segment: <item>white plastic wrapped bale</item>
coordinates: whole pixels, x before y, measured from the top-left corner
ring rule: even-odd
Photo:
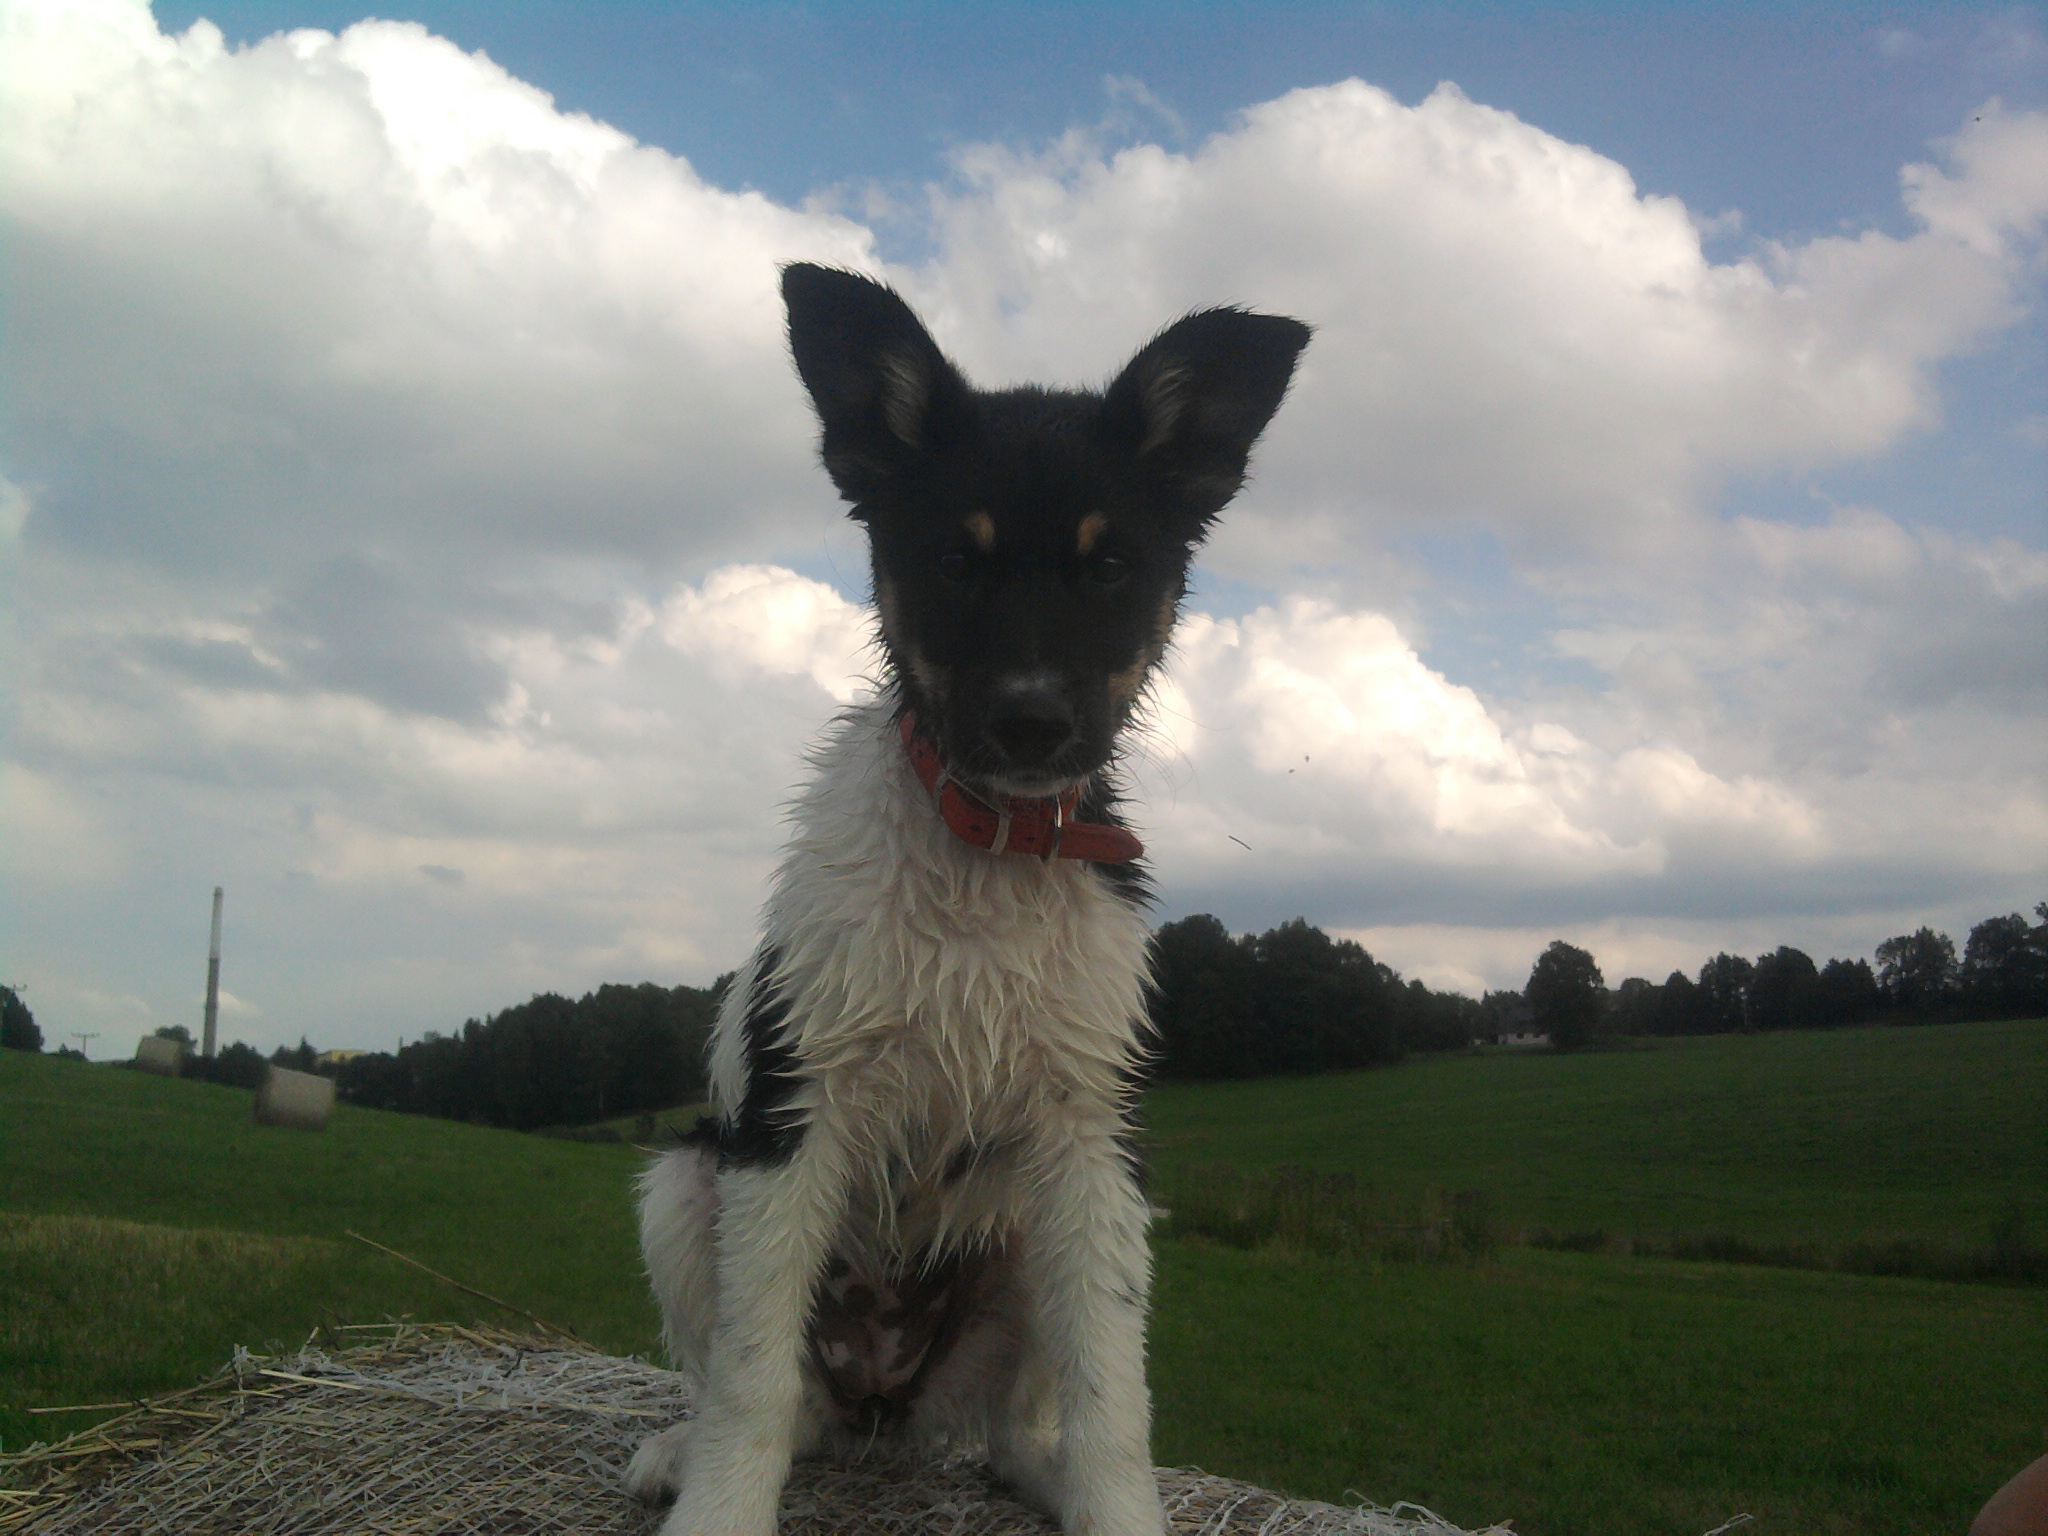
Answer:
[[[332,1079],[271,1065],[255,1095],[254,1116],[258,1124],[318,1131],[325,1128],[331,1116],[335,1101],[335,1085]]]
[[[180,1075],[187,1048],[183,1042],[173,1039],[151,1036],[138,1041],[134,1065],[137,1069],[160,1076],[175,1077]]]

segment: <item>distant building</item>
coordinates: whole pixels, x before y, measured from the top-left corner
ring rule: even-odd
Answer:
[[[357,1049],[334,1049],[319,1052],[315,1060],[320,1066],[336,1065],[366,1056],[370,1054],[367,1050]]]
[[[1503,999],[1491,1010],[1493,1030],[1489,1038],[1493,1045],[1529,1048],[1547,1047],[1552,1043],[1550,1035],[1534,1029],[1532,1008],[1521,998]]]

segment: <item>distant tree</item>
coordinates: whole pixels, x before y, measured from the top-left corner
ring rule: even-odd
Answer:
[[[1702,1012],[1698,986],[1684,972],[1674,970],[1661,987],[1655,1014],[1657,1035],[1680,1036],[1702,1033]]]
[[[43,1036],[30,1010],[21,1000],[13,988],[0,987],[0,1048],[19,1050],[29,1052],[40,1052],[43,1045]]]
[[[1333,939],[1299,917],[1259,936],[1254,946],[1253,1018],[1266,1071],[1307,1072],[1348,1070],[1399,1058],[1401,1049],[1388,996],[1394,977],[1354,941]]]
[[[371,1052],[338,1064],[336,1069],[337,1093],[344,1101],[375,1109],[419,1113],[413,1102],[410,1077],[402,1053]]]
[[[196,1069],[217,1084],[253,1090],[260,1085],[266,1068],[265,1058],[257,1050],[237,1040],[220,1049],[211,1063],[200,1061],[195,1064]]]
[[[1499,1002],[1434,991],[1419,981],[1407,982],[1354,941],[1337,939],[1298,917],[1259,935],[1233,936],[1215,916],[1199,914],[1163,925],[1154,935],[1151,1017],[1157,1036],[1158,1074],[1168,1078],[1239,1078],[1271,1073],[1341,1071],[1398,1060],[1408,1051],[1460,1049],[1491,1030],[1489,1009]]]
[[[318,1054],[302,1034],[301,1040],[296,1048],[279,1046],[272,1054],[270,1060],[273,1065],[303,1072],[314,1072],[318,1064]]]
[[[718,995],[717,984],[709,991],[644,983],[632,986],[607,984],[579,1001],[581,1069],[589,1086],[580,1102],[600,1119],[643,1110],[659,1110],[701,1096],[705,1091],[704,1060]]]
[[[1389,995],[1394,1011],[1396,1033],[1403,1050],[1419,1052],[1463,1049],[1470,1046],[1481,1029],[1480,1001],[1460,993],[1434,991],[1419,980],[1411,980],[1404,986],[1395,983]]]
[[[1784,946],[1756,960],[1747,993],[1751,1028],[1764,1031],[1819,1027],[1819,973],[1811,957],[1797,949]]]
[[[1573,1050],[1589,1044],[1600,1034],[1605,1000],[1605,982],[1592,954],[1560,940],[1552,942],[1536,961],[1524,991],[1536,1030],[1548,1034],[1557,1050]]]
[[[1954,946],[1949,937],[1924,926],[1912,934],[1897,936],[1881,943],[1876,950],[1878,987],[1887,1007],[1898,1016],[1915,1021],[1945,1017],[1957,999],[1958,967]]]
[[[1959,982],[1966,1008],[1979,1017],[2025,1017],[2048,1014],[2048,902],[2036,907],[2044,922],[2032,926],[2019,914],[1990,918],[1976,925],[1968,938],[1960,967]]]
[[[1255,959],[1251,937],[1236,938],[1211,914],[1197,914],[1161,926],[1153,936],[1155,990],[1151,1015],[1158,1039],[1160,1076],[1171,1079],[1249,1077],[1260,1070],[1256,1037],[1250,1027]]]
[[[1658,1026],[1662,1000],[1661,988],[1643,977],[1628,977],[1610,995],[1607,1006],[1608,1022],[1615,1033],[1625,1036],[1652,1035],[1660,1032]]]
[[[1877,1015],[1881,1000],[1877,982],[1868,962],[1863,960],[1830,959],[1821,970],[1817,980],[1815,1002],[1816,1021],[1822,1027],[1830,1028],[1865,1024]]]
[[[370,1052],[333,1066],[341,1098],[365,1106],[528,1130],[571,1125],[685,1104],[705,1092],[704,1060],[717,994],[712,990],[644,984],[603,986],[575,1001],[547,992],[482,1020],[470,1019],[455,1036],[430,1031],[396,1052]]]
[[[1697,1032],[1713,1034],[1737,1032],[1749,1028],[1748,994],[1754,968],[1746,958],[1719,952],[1703,965],[1699,976],[1696,1008]]]
[[[188,1027],[181,1025],[160,1026],[152,1032],[153,1037],[173,1041],[189,1047],[196,1043]]]

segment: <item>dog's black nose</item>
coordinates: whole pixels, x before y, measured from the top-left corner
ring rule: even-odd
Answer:
[[[1007,692],[996,704],[989,717],[988,732],[1013,766],[1034,767],[1042,766],[1071,741],[1075,731],[1075,714],[1070,704],[1054,689],[1042,687]]]

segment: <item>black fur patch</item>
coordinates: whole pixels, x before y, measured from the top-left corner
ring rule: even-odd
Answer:
[[[1117,1150],[1133,1186],[1142,1194],[1150,1189],[1150,1169],[1146,1149],[1145,1129],[1141,1119],[1141,1106],[1144,1093],[1150,1082],[1154,1057],[1148,1054],[1127,1060],[1119,1087],[1119,1129],[1116,1136]]]
[[[984,1149],[970,1140],[961,1145],[949,1159],[941,1175],[941,1183],[948,1186],[956,1184],[977,1168],[981,1160]]]
[[[801,1143],[807,1125],[802,1111],[791,1105],[802,1079],[797,1051],[784,1032],[790,1002],[784,986],[776,974],[780,961],[779,949],[771,945],[761,952],[750,990],[742,1032],[748,1082],[743,1100],[717,1126],[717,1143],[720,1166],[776,1166],[788,1162]]]
[[[1133,907],[1148,908],[1154,900],[1153,885],[1148,867],[1141,857],[1121,864],[1097,864],[1093,866],[1114,894]],[[1129,826],[1119,809],[1121,797],[1105,773],[1095,775],[1085,788],[1076,815],[1080,821],[1119,827]]]

